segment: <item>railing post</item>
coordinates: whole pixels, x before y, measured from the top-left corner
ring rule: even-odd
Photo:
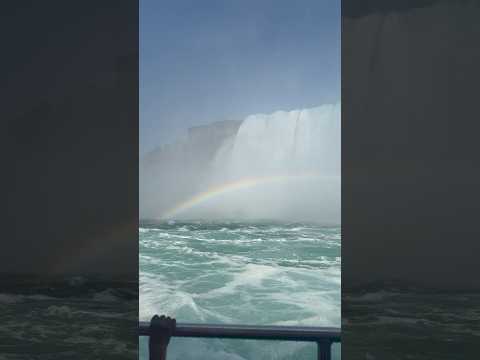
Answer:
[[[162,359],[162,350],[161,345],[160,343],[153,340],[151,335],[149,338],[149,360],[158,360]]]
[[[152,317],[150,324],[149,345],[149,360],[165,360],[166,358],[167,346],[176,326],[176,320],[168,317],[156,315]]]
[[[324,341],[317,342],[317,352],[318,360],[331,360],[331,342],[326,340]]]
[[[163,348],[161,338],[161,332],[159,328],[159,324],[158,320],[159,318],[156,314],[151,320],[150,325],[149,348],[149,360],[158,360],[163,359]]]

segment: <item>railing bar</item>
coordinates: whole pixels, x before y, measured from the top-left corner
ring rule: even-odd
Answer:
[[[185,323],[181,324],[177,323],[176,328],[171,336],[180,337],[227,338],[261,340],[274,340],[297,341],[309,341],[313,342],[328,341],[329,343],[341,341],[340,328],[287,326],[263,326],[241,325],[215,324],[191,324]],[[150,336],[149,322],[141,322],[139,325],[139,336]]]

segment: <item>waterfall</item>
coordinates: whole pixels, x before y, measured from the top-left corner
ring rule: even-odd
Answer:
[[[144,213],[158,215],[163,218],[197,218],[250,220],[259,219],[310,221],[339,224],[340,220],[340,104],[328,104],[313,108],[252,115],[222,133],[221,142],[216,135],[216,145],[212,145],[212,135],[218,132],[218,124],[207,127],[196,135],[195,140],[182,145],[171,147],[169,152],[163,151],[156,157],[162,161],[149,165],[149,173],[141,177],[141,188],[150,190],[141,191],[141,209],[149,207]]]
[[[253,115],[246,118],[237,132],[227,166],[228,170],[233,178],[244,176],[264,176],[282,174],[297,174],[307,172],[313,172],[324,175],[340,175],[340,105],[324,105],[316,108],[290,111],[280,111],[267,115]]]
[[[253,185],[258,181],[260,185],[234,192],[201,207],[201,212],[208,213],[213,217],[222,216],[238,216],[250,218],[271,218],[315,221],[333,223],[340,223],[340,104],[329,104],[313,108],[289,111],[280,111],[270,114],[260,114],[248,116],[242,123],[235,136],[226,140],[217,152],[211,168],[211,183],[213,188],[222,184],[234,183],[243,179],[252,179]],[[266,178],[273,178],[271,182],[262,182]]]

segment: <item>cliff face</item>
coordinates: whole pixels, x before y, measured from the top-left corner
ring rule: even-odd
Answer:
[[[213,123],[208,125],[193,127],[188,130],[186,138],[171,144],[165,145],[147,154],[144,159],[140,161],[140,218],[155,218],[164,210],[187,195],[196,193],[205,183],[209,168],[217,151],[227,139],[236,135],[242,121],[232,120],[226,120]],[[169,189],[168,193],[159,193],[163,189]]]
[[[147,171],[166,164],[161,163],[176,156],[181,152],[187,157],[183,160],[193,159],[198,160],[202,159],[206,160],[210,160],[224,140],[229,137],[235,135],[242,121],[232,120],[225,120],[205,125],[189,128],[187,132],[187,137],[183,140],[179,140],[171,144],[164,145],[148,153],[141,162],[141,166]]]

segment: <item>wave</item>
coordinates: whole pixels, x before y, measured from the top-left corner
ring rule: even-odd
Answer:
[[[27,301],[39,301],[56,300],[56,298],[40,294],[29,295],[13,294],[0,294],[0,303],[5,304],[15,304]]]

